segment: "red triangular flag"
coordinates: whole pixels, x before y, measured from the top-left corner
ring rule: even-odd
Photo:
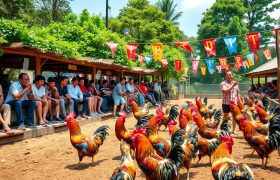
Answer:
[[[248,41],[251,52],[253,52],[257,50],[257,52],[260,48],[259,35],[259,33],[257,32],[252,33],[246,34],[247,40]]]
[[[131,60],[135,60],[136,52],[138,44],[127,44],[126,47],[128,60],[133,59]]]
[[[168,63],[167,59],[162,59],[161,64],[162,64],[162,68],[166,69],[168,64]]]
[[[223,57],[219,58],[220,66],[221,64],[222,69],[227,69],[227,58],[226,57]]]
[[[184,41],[182,42],[175,42],[175,45],[183,49],[184,49],[190,53],[192,52],[192,50],[188,41]]]
[[[175,68],[176,72],[181,71],[182,67],[182,60],[174,60]]]
[[[208,58],[211,54],[212,55],[216,56],[216,50],[215,39],[213,38],[209,39],[205,39],[203,40],[203,44],[205,48],[207,56]]]
[[[113,59],[115,56],[115,52],[118,45],[117,43],[106,43],[109,48],[111,49],[112,57]]]
[[[138,59],[141,65],[142,64],[144,63],[144,55],[140,54],[138,54]]]
[[[267,60],[271,60],[272,59],[270,49],[265,49],[267,50],[263,50],[263,54],[264,54]]]

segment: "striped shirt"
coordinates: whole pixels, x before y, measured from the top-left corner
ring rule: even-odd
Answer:
[[[223,100],[222,104],[224,104],[229,105],[232,100],[235,104],[237,104],[238,98],[239,89],[238,85],[237,85],[233,87],[229,93],[225,94],[223,92]],[[226,81],[223,81],[220,85],[220,87],[222,91],[226,90],[230,88],[234,82],[233,80],[231,83],[230,83],[225,80]]]

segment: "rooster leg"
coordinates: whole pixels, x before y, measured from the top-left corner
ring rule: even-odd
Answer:
[[[262,168],[264,168],[264,158],[262,158]]]
[[[189,168],[187,168],[187,180],[189,180],[189,176],[190,172],[189,173]]]
[[[252,151],[251,156],[254,154],[255,150],[253,150],[253,153]]]
[[[94,156],[92,156],[92,166],[94,161]]]
[[[201,159],[201,156],[198,156],[198,158],[197,165]]]
[[[209,163],[211,166],[211,155],[209,158]]]
[[[265,162],[264,167],[266,167],[268,162],[268,157],[266,157],[266,161]]]

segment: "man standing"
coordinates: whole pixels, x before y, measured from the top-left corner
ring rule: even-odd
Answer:
[[[18,125],[18,129],[23,130],[25,130],[25,125],[29,126],[33,126],[32,119],[33,121],[34,114],[34,110],[36,105],[36,101],[33,100],[34,96],[32,91],[32,87],[30,82],[29,77],[26,73],[22,73],[18,76],[19,81],[13,82],[10,87],[6,98],[5,103],[10,105],[11,107],[15,109],[19,126]],[[25,120],[23,118],[22,110],[23,106],[27,108],[27,114]]]
[[[123,76],[120,80],[120,82],[114,87],[113,94],[114,105],[113,110],[113,116],[114,118],[118,118],[118,116],[116,114],[117,106],[121,104],[120,111],[121,112],[122,112],[126,103],[126,102],[124,98],[126,92],[125,88],[125,84],[126,80]]]
[[[56,87],[58,91],[58,96],[55,98],[59,101],[61,112],[62,110],[62,119],[65,120],[66,116],[66,112],[65,105],[69,105],[69,110],[70,112],[74,110],[74,101],[73,101],[68,93],[67,86],[68,82],[68,78],[64,76],[61,76],[60,80],[58,84],[56,84]]]
[[[222,107],[224,116],[223,115],[223,120],[224,120],[229,116],[230,110],[230,102],[235,102],[233,103],[237,104],[237,102],[240,98],[238,83],[237,81],[232,80],[232,73],[231,71],[227,71],[225,74],[225,81],[223,81],[220,85],[223,95]],[[235,130],[236,124],[235,120],[233,118],[232,122],[233,130],[232,128],[232,133],[236,134]]]
[[[67,85],[67,89],[69,94],[71,98],[74,102],[74,110],[77,116],[78,114],[79,116],[79,111],[78,107],[79,103],[81,103],[83,104],[82,113],[81,117],[84,118],[88,118],[88,116],[86,115],[88,108],[88,99],[83,97],[83,93],[81,91],[79,86],[78,85],[79,81],[78,77],[74,77],[72,80],[72,83]]]

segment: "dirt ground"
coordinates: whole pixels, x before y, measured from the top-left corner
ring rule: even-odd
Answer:
[[[82,126],[82,132],[87,135],[91,135],[95,129],[102,125],[108,125],[111,129],[109,132],[110,136],[106,139],[99,152],[95,157],[95,161],[93,166],[91,166],[91,158],[85,157],[82,162],[79,168],[77,168],[78,159],[77,152],[72,146],[69,139],[69,131],[47,135],[42,137],[30,139],[10,144],[4,145],[0,147],[0,180],[23,179],[95,179],[104,180],[110,178],[113,171],[118,165],[120,161],[120,157],[119,142],[115,136],[114,130],[115,120],[109,118],[108,120],[96,122]],[[267,169],[261,169],[261,159],[255,154],[251,156],[252,149],[249,147],[244,139],[241,130],[238,134],[233,136],[235,142],[233,152],[234,161],[247,163],[252,169],[256,179],[280,179],[280,159],[276,151],[271,154]],[[213,179],[208,157],[203,157],[199,164],[193,163],[190,175],[191,179],[206,179],[204,180]],[[126,122],[126,127],[133,128],[136,121],[131,115]],[[209,104],[216,104],[216,108],[221,106],[221,100],[213,100],[209,99]],[[186,169],[182,168],[180,171],[180,179],[186,179]],[[145,179],[139,167],[137,170],[137,179]],[[171,101],[170,104],[184,104],[184,100],[178,101]],[[170,138],[167,132],[161,132],[165,137]],[[155,112],[155,109],[151,109],[151,112]]]

